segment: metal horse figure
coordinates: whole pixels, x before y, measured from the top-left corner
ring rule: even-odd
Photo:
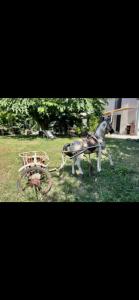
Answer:
[[[114,131],[112,127],[112,121],[111,117],[103,117],[101,123],[96,130],[95,134],[89,134],[86,138],[81,141],[76,141],[70,144],[66,144],[63,148],[62,155],[62,162],[61,166],[59,170],[63,169],[68,157],[73,160],[72,161],[72,173],[74,176],[75,172],[75,165],[77,165],[79,172],[80,175],[83,175],[83,171],[81,167],[81,159],[82,161],[84,155],[89,155],[89,166],[90,164],[89,174],[91,174],[92,166],[90,156],[92,153],[96,153],[97,157],[97,171],[101,173],[101,162],[102,154],[103,154],[109,158],[110,164],[112,166],[114,165],[112,159],[111,155],[109,151],[105,152],[102,151],[106,149],[105,135],[108,133],[114,133]]]

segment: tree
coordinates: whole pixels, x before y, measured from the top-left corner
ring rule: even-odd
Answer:
[[[106,102],[106,99],[90,98],[15,98],[0,98],[0,111],[5,111],[9,116],[12,115],[25,119],[26,118],[31,118],[37,122],[39,126],[43,129],[47,129],[52,121],[57,121],[60,127],[64,126],[66,131],[68,125],[73,126],[73,124],[77,124],[77,125],[81,124],[81,120],[80,115],[81,113],[85,113],[87,117],[88,125],[92,114],[95,118],[99,118],[102,113],[104,106]]]

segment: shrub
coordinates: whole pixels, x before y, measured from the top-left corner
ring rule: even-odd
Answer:
[[[75,131],[76,135],[80,136],[82,132],[82,131],[80,127],[76,127]]]
[[[89,131],[91,132],[95,132],[97,127],[99,123],[99,118],[93,115],[92,115],[89,120],[88,123]]]

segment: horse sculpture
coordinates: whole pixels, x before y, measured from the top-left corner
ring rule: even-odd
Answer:
[[[97,157],[97,171],[100,172],[101,170],[101,160],[102,154],[109,157],[110,165],[113,166],[113,163],[112,158],[110,152],[106,153],[102,151],[106,149],[105,135],[109,133],[114,133],[114,131],[112,127],[112,122],[111,117],[103,117],[101,124],[100,124],[96,130],[95,134],[90,133],[82,141],[76,141],[70,144],[68,144],[64,145],[62,153],[62,163],[60,169],[61,170],[63,169],[65,164],[66,164],[66,158],[68,158],[72,159],[72,173],[74,176],[75,172],[75,165],[77,165],[79,172],[80,175],[83,175],[83,171],[81,167],[81,159],[82,161],[84,155],[89,155],[89,164],[90,166],[89,171],[89,175],[91,175],[92,165],[91,161],[90,156],[92,153],[96,153]]]

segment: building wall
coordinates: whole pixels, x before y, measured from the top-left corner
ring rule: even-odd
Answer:
[[[121,114],[121,123],[120,130],[120,134],[126,134],[126,128],[129,122],[128,119],[128,111],[123,111]]]
[[[136,110],[132,110],[128,111],[128,120],[129,124],[133,122],[135,122],[136,118]]]
[[[135,123],[135,134],[139,134],[139,114],[138,117],[138,122],[137,119],[137,112],[139,103],[139,99],[138,101],[137,98],[122,98],[122,104],[121,106],[122,108],[127,107],[132,107],[136,109],[123,111],[120,114],[119,111],[116,115],[116,112],[113,117],[113,127],[115,131],[116,129],[116,125],[117,115],[121,114],[121,119],[120,134],[126,134],[126,129],[127,125],[133,122]],[[110,111],[114,109],[115,109],[115,99],[111,99],[110,101],[109,99],[109,103],[106,107],[106,111]]]
[[[137,108],[137,102],[138,104],[137,98],[122,98],[122,107],[132,107]]]
[[[122,103],[122,107],[128,107],[132,108],[130,107],[136,108],[132,110],[128,110],[124,112],[123,113],[121,125],[121,132],[119,133],[123,134],[127,134],[126,133],[125,127],[126,129],[127,124],[131,124],[133,122],[135,125],[135,134],[137,134],[137,114],[138,102],[137,98],[123,98],[122,101],[123,99]]]
[[[116,127],[117,115],[114,115],[113,118],[113,127],[114,131],[116,131]]]
[[[114,109],[115,109],[115,101],[116,100],[112,99],[110,101],[109,99],[108,105],[107,103],[105,110],[107,111],[105,112],[110,111]]]
[[[122,107],[132,107],[137,108],[137,105],[139,100],[136,99],[138,98],[122,98]],[[111,99],[111,101],[110,99],[108,105],[106,105],[106,111],[109,111],[115,109],[115,99]]]

